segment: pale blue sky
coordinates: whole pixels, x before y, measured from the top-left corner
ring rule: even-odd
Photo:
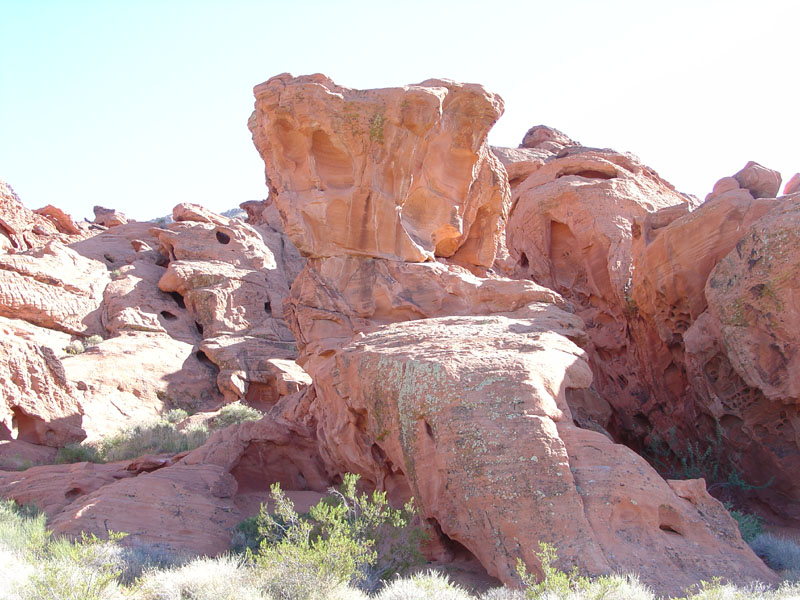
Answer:
[[[798,75],[800,2],[793,0],[729,1],[510,1],[298,2],[129,0],[83,1],[0,0],[0,176],[12,185],[29,208],[55,203],[79,219],[90,215],[93,204],[113,206],[140,220],[167,214],[177,202],[194,201],[220,211],[266,194],[262,165],[245,126],[253,105],[252,87],[278,73],[325,73],[341,85],[360,88],[394,86],[440,77],[480,83],[504,97],[507,111],[489,137],[494,145],[517,146],[529,126],[544,122],[586,144],[633,152],[682,190],[703,197],[718,178],[735,172],[751,159],[781,171],[785,181],[800,168],[800,79]]]

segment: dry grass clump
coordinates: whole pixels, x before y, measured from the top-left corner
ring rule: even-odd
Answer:
[[[792,540],[767,533],[762,533],[754,538],[749,542],[751,547],[757,555],[763,559],[766,564],[776,571],[789,573],[791,579],[797,579],[800,574],[800,545]]]

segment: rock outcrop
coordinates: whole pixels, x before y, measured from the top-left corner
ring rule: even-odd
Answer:
[[[471,169],[455,169],[447,152],[429,156],[423,170],[426,190],[473,190],[485,141],[484,117],[489,95],[480,89],[435,81],[396,90],[360,92],[341,88],[321,76],[293,78],[284,74],[256,88],[256,109],[249,124],[266,166],[272,199],[287,226],[286,233],[309,258],[286,300],[287,318],[298,342],[299,361],[313,378],[305,397],[323,458],[329,472],[355,471],[399,501],[415,495],[445,557],[453,547],[466,548],[495,576],[513,583],[515,559],[522,558],[535,569],[537,542],[550,541],[558,547],[564,566],[574,565],[591,574],[634,569],[660,589],[678,591],[701,573],[772,579],[770,574],[748,549],[721,505],[696,486],[691,493],[665,483],[642,458],[598,432],[576,427],[568,400],[592,398],[591,375],[584,346],[589,342],[580,318],[561,310],[562,297],[528,280],[502,279],[487,269],[493,263],[460,252],[475,230],[455,229],[445,248],[437,243],[438,214],[466,214],[462,201],[472,195],[440,196],[426,215],[426,234],[402,216],[414,194],[386,196],[385,190],[406,190],[404,186],[390,186],[375,173],[413,173],[404,142],[414,135],[436,135],[437,140],[469,140]],[[633,158],[608,151],[571,151],[567,136],[543,131],[529,136],[533,147],[514,153],[527,163],[512,176],[536,184],[572,187],[601,182],[593,202],[610,194],[630,217],[608,237],[592,236],[590,222],[583,227],[593,260],[591,273],[606,269],[606,279],[598,285],[610,304],[623,296],[630,279],[630,264],[616,264],[630,249],[632,220],[658,208],[691,203]],[[492,223],[481,235],[494,240],[490,254],[500,269],[514,265],[503,250],[501,226],[508,206],[490,200]],[[576,286],[590,303],[593,282],[552,278],[561,273],[548,267],[546,283],[566,292]],[[379,97],[384,136],[367,139],[365,123],[374,122]],[[491,198],[509,198],[504,176],[494,181]],[[541,257],[551,255],[547,246],[525,260],[549,267]],[[442,110],[417,111],[407,121],[406,108],[439,104]],[[582,248],[574,239],[557,254],[568,262],[569,250]],[[476,112],[479,122],[469,136],[462,130]],[[691,573],[677,556],[693,556]],[[646,561],[658,562],[659,570],[644,570]],[[548,206],[558,211],[557,192]],[[609,221],[619,213],[607,208]],[[558,152],[560,163],[548,163]]]
[[[256,109],[248,123],[266,167],[269,188],[285,221],[286,233],[303,254],[317,258],[346,254],[418,262],[432,260],[436,257],[452,257],[469,264],[491,267],[501,240],[507,197],[504,172],[486,144],[486,133],[504,111],[501,99],[480,86],[433,79],[408,87],[364,91],[342,88],[321,74],[296,78],[283,74],[255,87]],[[284,207],[288,202],[296,208],[288,212]]]
[[[593,393],[576,396],[585,419],[673,469],[706,455],[706,463],[693,466],[711,478],[711,487],[733,493],[731,481],[743,479],[751,490],[739,490],[738,501],[758,498],[763,506],[784,517],[798,518],[796,485],[789,476],[800,453],[793,427],[798,390],[793,380],[795,353],[792,283],[800,272],[792,243],[793,197],[777,198],[781,175],[752,161],[733,177],[722,178],[699,207],[629,155],[583,147],[562,134],[541,126],[532,128],[519,149],[494,149],[508,169],[512,187],[512,206],[508,223],[509,260],[497,265],[516,277],[527,277],[564,295],[585,323],[594,378]],[[767,265],[776,275],[754,271],[757,264]],[[772,300],[772,290],[782,298]]]
[[[226,402],[241,400],[266,412],[264,419],[219,430],[199,449],[171,456],[147,456],[111,464],[44,465],[20,473],[0,472],[0,495],[41,505],[57,533],[126,531],[126,542],[193,554],[226,551],[233,525],[255,513],[275,480],[306,508],[346,472],[360,473],[362,487],[383,489],[398,504],[414,497],[431,535],[428,558],[445,561],[469,555],[504,583],[515,584],[518,558],[536,572],[539,541],[557,547],[560,567],[590,574],[633,571],[661,593],[675,594],[704,578],[774,582],[776,577],[743,542],[735,522],[700,480],[665,480],[635,449],[666,443],[661,466],[680,463],[681,453],[714,439],[714,457],[756,486],[751,495],[783,517],[799,519],[796,485],[800,322],[797,317],[800,195],[793,177],[779,199],[780,175],[754,162],[719,182],[703,204],[679,192],[631,154],[585,147],[551,127],[532,127],[518,149],[489,148],[485,136],[504,109],[501,99],[478,85],[439,80],[385,90],[351,90],[319,74],[295,78],[285,73],[255,87],[255,110],[248,124],[265,164],[269,198],[243,203],[247,223],[191,204],[176,205],[169,225],[128,222],[120,213],[97,207],[95,225],[79,225],[53,207],[26,212],[8,187],[0,187],[0,467],[52,459],[56,448],[179,407],[200,411],[197,422]]]
[[[61,210],[50,206],[33,212],[24,206],[10,185],[0,179],[0,253],[8,253],[23,252],[48,241],[57,240],[67,244],[77,236],[90,235],[90,228],[88,224],[80,226]]]

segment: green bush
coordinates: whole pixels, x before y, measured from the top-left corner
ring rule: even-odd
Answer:
[[[230,404],[225,405],[213,419],[212,426],[215,429],[221,429],[236,424],[240,424],[249,421],[255,421],[263,418],[263,413],[238,401]]]
[[[95,442],[68,445],[59,450],[56,459],[58,463],[91,462],[101,463],[133,459],[148,454],[174,454],[194,449],[205,443],[210,434],[207,428],[201,425],[178,431],[175,424],[162,419],[157,421],[138,424]]]
[[[136,425],[100,441],[98,451],[104,462],[110,462],[135,458],[148,454],[173,454],[197,448],[207,440],[209,433],[205,426],[199,426],[180,431],[173,424],[161,421]]]
[[[537,581],[536,577],[529,573],[521,559],[517,564],[517,572],[525,586],[525,597],[530,600],[580,600],[585,599],[630,600],[655,600],[655,595],[634,576],[612,575],[602,576],[592,579],[579,575],[576,568],[568,573],[556,569],[553,565],[557,558],[556,547],[540,541],[537,556],[543,576],[542,581]]]
[[[277,483],[270,487],[275,510],[272,515],[263,504],[257,522],[259,532],[263,539],[255,556],[257,566],[265,574],[268,591],[279,598],[325,598],[328,593],[345,585],[355,586],[369,591],[378,587],[384,579],[407,569],[421,560],[419,545],[423,534],[409,524],[415,511],[411,502],[401,510],[393,509],[388,503],[385,492],[374,491],[371,495],[356,493],[357,475],[346,474],[341,488],[311,508],[307,516],[300,516]]]
[[[74,443],[59,449],[56,455],[56,464],[69,464],[81,462],[103,462],[98,453],[98,449],[94,446],[90,444]]]
[[[731,515],[737,523],[741,535],[744,541],[749,543],[762,533],[764,520],[760,516],[731,509],[730,505],[726,503],[726,507],[729,511]]]
[[[162,419],[168,423],[176,425],[189,417],[188,411],[180,408],[176,408],[168,411],[162,415]]]

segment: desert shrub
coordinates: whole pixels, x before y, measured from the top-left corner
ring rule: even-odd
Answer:
[[[91,462],[101,463],[133,459],[148,454],[174,454],[194,449],[205,443],[209,436],[209,431],[205,426],[201,425],[178,430],[174,424],[164,419],[137,424],[95,442],[72,444],[59,450],[56,459],[58,463]]]
[[[79,539],[72,541],[62,538],[54,538],[45,548],[44,559],[39,561],[36,570],[31,574],[20,595],[23,600],[108,600],[124,597],[118,580],[123,568],[123,553],[114,536],[109,540],[103,540],[93,535],[83,534]]]
[[[726,505],[731,515],[737,523],[741,535],[744,541],[749,543],[762,533],[763,525],[764,520],[757,515],[736,510],[731,509],[730,505]]]
[[[52,537],[45,525],[45,517],[32,507],[20,507],[11,501],[0,501],[0,554],[7,559],[0,561],[0,579],[3,583],[3,591],[8,593],[8,597],[20,600],[102,600],[120,597],[117,578],[122,566],[122,549],[116,542],[121,535],[112,533],[111,540],[102,540],[92,535],[83,535],[75,541]]]
[[[56,455],[56,464],[69,464],[81,462],[102,462],[101,458],[96,447],[90,444],[74,443],[59,449]]]
[[[664,477],[670,479],[693,479],[702,478],[706,480],[708,492],[725,490],[728,495],[767,488],[772,484],[772,479],[761,485],[756,485],[746,479],[739,465],[740,457],[732,456],[723,439],[724,432],[721,425],[717,422],[715,436],[707,436],[705,440],[681,444],[677,439],[676,431],[674,427],[668,432],[669,442],[655,432],[650,434],[650,442],[641,455]]]
[[[85,351],[85,347],[83,343],[79,340],[74,340],[69,343],[63,350],[68,354],[73,355],[77,355],[82,353]]]
[[[135,458],[147,454],[173,454],[197,448],[207,440],[209,433],[205,426],[199,426],[180,431],[173,424],[162,421],[138,424],[102,440],[98,444],[100,457],[106,462],[110,462]]]
[[[162,415],[162,419],[168,423],[175,425],[179,423],[189,417],[188,411],[180,408],[176,408],[168,411]]]
[[[749,541],[749,543],[754,552],[765,561],[768,566],[777,571],[791,571],[800,572],[800,545],[795,541],[785,538],[780,537],[767,533],[761,533]]]
[[[90,336],[84,340],[83,344],[87,349],[91,347],[95,346],[103,341],[103,338],[99,335],[95,334]]]
[[[686,600],[797,600],[800,594],[800,585],[786,582],[776,589],[771,589],[759,582],[743,588],[723,583],[718,577],[710,582],[702,582],[686,596]]]
[[[576,569],[568,573],[561,571],[553,566],[557,558],[556,548],[541,541],[536,555],[540,562],[543,577],[540,582],[528,571],[520,559],[517,564],[517,572],[525,586],[525,597],[532,600],[601,600],[655,600],[653,593],[634,576],[614,575],[602,576],[592,579],[579,575]]]
[[[267,600],[271,598],[259,589],[256,573],[241,557],[222,556],[217,558],[202,558],[196,559],[183,566],[167,569],[153,569],[146,571],[140,580],[135,597],[139,600]]]
[[[369,591],[375,589],[386,578],[409,568],[421,560],[419,549],[421,532],[409,524],[415,510],[410,502],[401,510],[393,509],[388,503],[385,492],[376,491],[369,495],[356,493],[357,475],[345,474],[341,490],[331,490],[331,494],[310,509],[307,516],[300,516],[277,483],[270,487],[275,510],[272,515],[263,504],[257,520],[258,530],[263,539],[255,555],[256,564],[265,577],[266,589],[277,598],[324,598],[346,584]]]
[[[263,537],[259,532],[260,515],[257,515],[246,519],[237,524],[234,530],[231,543],[234,551],[239,552],[244,552],[248,550],[254,551],[259,547]]]
[[[224,406],[214,418],[212,422],[213,429],[221,429],[236,424],[240,424],[249,421],[255,421],[263,418],[263,413],[238,401]]]
[[[422,574],[416,574],[410,577],[394,579],[389,583],[375,596],[375,600],[426,600],[434,598],[438,600],[469,600],[473,597],[462,588],[452,583],[446,575],[433,571]]]
[[[50,535],[46,528],[46,517],[33,505],[20,506],[10,500],[1,500],[0,505],[0,547],[4,547],[11,551],[24,556],[39,555],[48,542]]]
[[[527,600],[524,591],[519,590],[507,587],[500,587],[498,588],[493,588],[480,595],[480,600]]]

